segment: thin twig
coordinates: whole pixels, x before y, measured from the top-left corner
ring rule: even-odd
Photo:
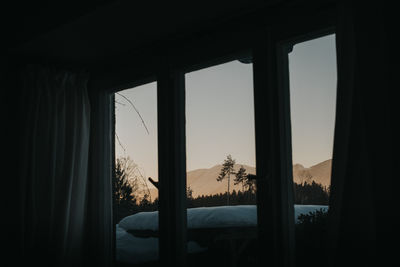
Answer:
[[[149,131],[141,115],[133,103],[125,96],[117,92],[116,94],[120,95],[122,97],[128,101],[132,106],[140,118],[148,134],[149,134]]]
[[[124,151],[124,155],[126,152],[126,150],[122,144],[116,132],[115,135],[119,144],[122,148]]]
[[[123,103],[119,102],[115,100],[115,103],[119,104],[123,106],[127,106]]]

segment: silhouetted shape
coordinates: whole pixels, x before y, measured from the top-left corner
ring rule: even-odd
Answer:
[[[234,180],[234,184],[236,185],[240,183],[242,184],[242,189],[244,192],[244,188],[247,180],[246,170],[242,165],[239,170],[236,172]]]
[[[230,154],[229,156],[228,154],[227,158],[222,165],[221,171],[217,179],[218,182],[222,181],[226,176],[228,180],[227,197],[227,205],[229,206],[230,185],[230,175],[233,174],[234,174],[234,166],[236,162],[235,161]]]
[[[302,267],[303,266],[311,267],[318,266],[323,266],[326,261],[326,256],[325,252],[326,248],[326,241],[328,228],[328,212],[321,209],[314,212],[310,212],[307,214],[300,214],[298,218],[298,222],[295,226],[296,258],[296,266]],[[310,257],[310,253],[312,253],[312,257]]]
[[[116,222],[117,222],[124,217],[132,214],[137,211],[136,198],[136,192],[138,189],[138,184],[132,178],[132,169],[134,165],[133,161],[128,158],[123,157],[117,159],[115,168],[114,185],[114,207],[115,211],[114,214]]]
[[[148,179],[158,190],[159,188],[159,182],[158,181],[154,181],[150,176]]]
[[[313,180],[310,184],[306,182],[302,184],[293,183],[294,189],[294,202],[295,204],[316,205],[329,205],[330,188],[328,188],[321,185],[323,184],[315,183]]]
[[[246,186],[248,191],[251,192],[255,193],[256,189],[256,180],[257,176],[254,174],[247,174],[246,178],[245,183]]]

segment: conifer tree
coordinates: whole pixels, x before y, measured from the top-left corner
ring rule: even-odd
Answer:
[[[229,206],[230,185],[230,175],[233,174],[234,174],[234,166],[236,162],[235,161],[232,157],[231,155],[228,155],[223,164],[219,175],[217,179],[217,181],[222,182],[226,177],[228,181],[227,186],[227,205]]]
[[[244,193],[244,187],[246,183],[247,177],[246,170],[242,165],[237,172],[236,172],[234,180],[234,184],[236,185],[240,183],[242,184],[242,190]]]

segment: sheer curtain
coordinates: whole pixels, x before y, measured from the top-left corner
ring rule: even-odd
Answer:
[[[100,149],[108,145],[99,144],[100,150],[91,151],[90,146],[96,146],[91,139],[93,131],[102,130],[97,125],[99,117],[91,108],[87,87],[88,77],[86,73],[69,71],[37,66],[30,66],[23,71],[21,78],[23,95],[21,108],[23,116],[21,128],[23,132],[21,141],[20,188],[19,194],[20,227],[19,234],[21,256],[17,261],[56,266],[81,266],[90,255],[86,252],[93,252],[91,237],[102,236],[101,243],[106,244],[105,238],[111,239],[111,234],[104,230],[109,214],[103,210],[111,209],[103,200],[111,197],[111,169],[107,169],[109,173],[93,172],[95,165],[102,166],[107,165],[99,155],[90,156],[89,153],[107,153]],[[110,181],[106,188],[100,187],[101,179]],[[102,256],[105,264],[110,261],[110,256]],[[91,211],[95,198],[98,206]],[[105,132],[98,132],[99,136]],[[94,142],[102,139],[98,137]],[[104,250],[99,251],[104,254]]]
[[[91,127],[89,157],[89,174],[87,210],[87,219],[86,246],[85,255],[86,265],[99,267],[106,266],[110,266],[114,258],[114,230],[112,210],[113,205],[112,198],[112,193],[113,149],[114,136],[113,131],[113,119],[114,109],[113,94],[106,91],[91,90],[90,94],[91,110]]]

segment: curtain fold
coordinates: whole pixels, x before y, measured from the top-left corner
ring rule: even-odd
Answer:
[[[64,71],[36,66],[29,66],[22,73],[22,112],[25,116],[21,126],[22,132],[20,174],[20,227],[21,261],[34,262],[38,261],[56,266],[69,263],[73,265],[78,264],[82,256],[85,217],[90,125],[90,105],[86,88],[88,79],[87,74]]]
[[[39,66],[28,66],[21,74],[21,119],[20,166],[19,193],[18,197],[19,205],[18,236],[19,249],[17,263],[26,264],[39,263],[43,266],[82,266],[95,263],[99,266],[110,266],[113,258],[112,242],[113,238],[112,217],[112,186],[111,182],[112,166],[112,100],[109,93],[94,92],[89,96],[88,87],[88,74],[81,72],[74,72]]]
[[[388,30],[385,21],[388,14],[384,3],[373,3],[365,2],[361,5],[355,1],[344,1],[340,3],[337,32],[337,53],[338,75],[337,104],[335,138],[332,169],[329,238],[331,266],[368,266],[379,263],[379,266],[386,266],[394,256],[388,242],[398,227],[395,226],[395,204],[399,202],[395,196],[394,170],[396,153],[394,149],[395,140],[393,115],[394,111],[394,84],[389,75],[391,69],[387,55],[390,45],[387,38]]]
[[[113,94],[103,91],[101,92],[93,90],[90,94],[91,108],[91,122],[89,168],[89,176],[87,197],[87,220],[86,225],[87,229],[86,234],[85,252],[86,256],[85,260],[87,265],[99,267],[104,266],[111,266],[114,260],[114,230],[112,208],[113,208],[112,195],[113,147],[114,138],[113,131],[113,114],[114,107]]]

